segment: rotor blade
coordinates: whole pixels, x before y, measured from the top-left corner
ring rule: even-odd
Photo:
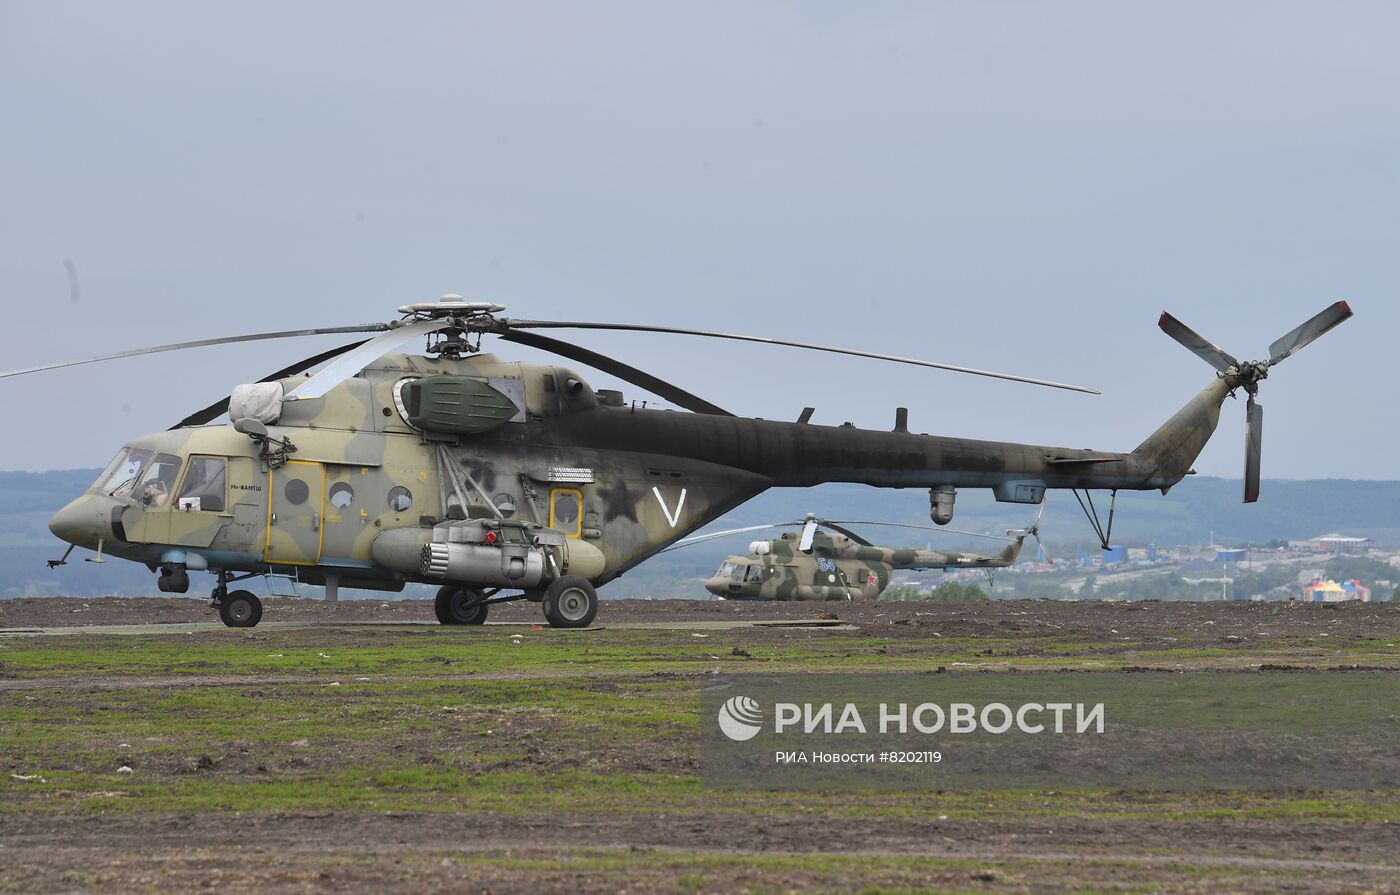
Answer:
[[[823,520],[822,525],[845,536],[854,542],[861,546],[870,547],[874,546],[871,542],[850,530],[838,524]]]
[[[561,328],[665,333],[725,339],[799,348],[887,361],[1024,383],[1100,395],[1096,389],[1027,377],[860,350],[820,345],[773,338],[682,328],[634,324],[522,320],[511,320],[508,325],[513,329]]]
[[[779,527],[785,527],[788,523],[777,523],[751,526],[707,533],[680,540],[657,553],[663,553],[678,549],[737,534]]]
[[[725,416],[734,415],[721,408],[670,383],[614,359],[574,344],[558,340],[535,333],[509,331],[500,335],[502,339],[552,353],[573,360],[609,374],[654,394],[683,408],[698,413]]]
[[[805,523],[801,534],[798,546],[798,550],[804,553],[809,553],[812,549],[814,536],[816,532],[818,525],[817,521],[812,518],[808,518]]]
[[[1248,503],[1256,502],[1260,494],[1260,480],[1262,441],[1263,407],[1250,398],[1247,404],[1245,473],[1243,502]]]
[[[1211,365],[1220,372],[1224,372],[1232,367],[1238,366],[1238,361],[1216,345],[1203,337],[1164,310],[1159,320],[1159,327],[1168,335]]]
[[[0,379],[42,371],[156,353],[234,343],[340,333],[376,332],[389,329],[388,324],[377,324],[258,333],[183,342],[130,350],[75,360],[57,362],[4,372],[0,372]]]
[[[835,528],[836,524],[849,525],[875,525],[958,534],[1004,541],[1013,541],[1014,538],[994,535],[964,530],[914,524],[867,520],[822,520],[822,524]]]
[[[292,390],[283,400],[303,400],[321,397],[337,385],[361,371],[364,367],[408,342],[443,328],[445,324],[439,320],[419,320],[380,334],[341,356]]]
[[[1291,356],[1313,341],[1353,315],[1347,301],[1338,301],[1313,317],[1289,333],[1272,343],[1270,347],[1270,367]]]
[[[298,374],[338,355],[364,344],[366,339],[320,353],[262,378],[259,382],[271,382]],[[172,430],[190,426],[202,426],[228,411],[231,396],[227,396],[201,410],[191,414],[171,428]]]

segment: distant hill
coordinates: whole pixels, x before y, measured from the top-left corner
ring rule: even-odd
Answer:
[[[1381,545],[1400,545],[1400,481],[1317,480],[1264,482],[1262,501],[1251,506],[1240,503],[1241,481],[1191,476],[1166,495],[1131,492],[1120,493],[1113,541],[1131,545],[1197,543],[1244,544],[1313,537],[1330,532],[1369,537]],[[98,566],[80,561],[90,551],[75,551],[69,566],[50,572],[43,561],[59,556],[64,546],[47,532],[47,517],[95,480],[99,470],[68,470],[39,473],[0,472],[0,596],[134,594],[153,593],[153,576],[143,567],[117,560]],[[840,484],[808,489],[775,489],[743,505],[709,527],[719,529],[796,519],[810,511],[831,518],[928,523],[927,494],[922,488],[899,491]],[[638,567],[602,590],[605,597],[657,595],[702,596],[698,582],[711,573],[727,553],[741,551],[757,534],[750,533],[666,554]],[[960,492],[953,527],[993,533],[1030,524],[1036,507],[995,503],[987,492]],[[1093,546],[1093,536],[1073,496],[1059,491],[1051,496],[1042,524],[1042,534],[1053,555],[1073,555],[1076,546]],[[878,543],[986,550],[990,542],[956,535],[870,527],[861,531]],[[1108,495],[1095,493],[1101,514],[1106,513]],[[202,591],[206,585],[198,579],[193,590]]]

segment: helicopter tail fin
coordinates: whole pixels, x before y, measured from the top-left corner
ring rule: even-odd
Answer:
[[[1139,465],[1159,487],[1168,488],[1190,473],[1193,464],[1217,428],[1223,402],[1231,391],[1225,380],[1217,378],[1153,433],[1129,455],[1129,459]]]
[[[1022,529],[1007,533],[1015,539],[1005,547],[998,556],[997,560],[1009,566],[1015,563],[1023,547],[1025,539],[1031,534],[1030,529]]]

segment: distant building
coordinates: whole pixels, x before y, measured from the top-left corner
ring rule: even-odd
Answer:
[[[1248,550],[1236,549],[1218,548],[1216,556],[1216,561],[1223,562],[1245,562],[1248,558]]]
[[[1336,533],[1332,533],[1308,540],[1289,541],[1289,547],[1296,550],[1321,553],[1362,554],[1368,551],[1372,539],[1359,537],[1346,537]]]
[[[1303,600],[1311,602],[1334,602],[1353,601],[1370,602],[1372,590],[1353,579],[1340,583],[1331,580],[1315,581],[1305,587],[1303,591]]]

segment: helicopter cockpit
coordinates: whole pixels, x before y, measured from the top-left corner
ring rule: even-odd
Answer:
[[[757,563],[745,563],[728,560],[721,565],[713,577],[717,579],[724,579],[737,583],[751,583],[763,581],[764,576],[764,565]]]
[[[149,449],[125,447],[121,450],[90,488],[90,493],[98,493],[109,496],[132,499],[147,506],[161,507],[169,504],[182,463],[178,456]]]

